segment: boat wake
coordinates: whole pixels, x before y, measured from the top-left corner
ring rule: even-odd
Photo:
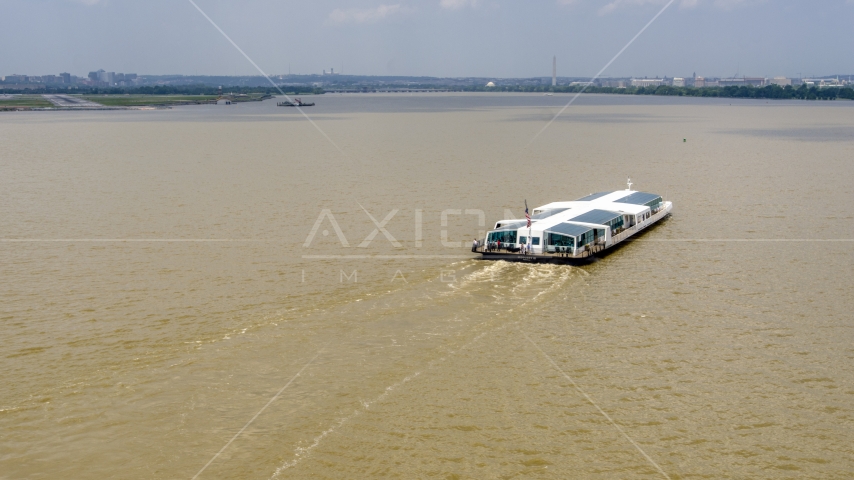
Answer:
[[[294,453],[294,459],[277,468],[270,478],[275,478],[285,471],[294,467],[307,457],[313,449],[320,445],[323,440],[328,436],[344,425],[371,408],[375,403],[380,402],[396,389],[400,387],[419,376],[421,372],[415,372],[415,373],[386,388],[382,394],[370,401],[361,401],[361,406],[349,415],[341,419],[326,430],[322,432],[314,438],[312,443],[305,447],[297,447]]]
[[[446,285],[436,282],[419,285],[416,289],[426,286],[427,290],[414,302],[410,295],[399,298],[384,298],[382,306],[376,306],[363,313],[372,316],[388,316],[406,310],[410,316],[418,316],[417,310],[422,310],[436,322],[431,330],[436,337],[445,339],[434,348],[433,358],[397,382],[387,387],[377,396],[369,401],[361,400],[350,414],[338,419],[318,434],[307,444],[299,445],[294,449],[292,459],[279,466],[270,478],[276,478],[301,463],[330,436],[354,421],[368,410],[379,408],[385,399],[414,380],[431,372],[488,335],[518,324],[517,315],[508,317],[506,313],[540,308],[550,295],[565,289],[574,280],[588,276],[584,270],[566,265],[537,265],[506,262],[492,262],[466,261],[457,266],[459,271],[466,271],[456,281]],[[452,346],[454,338],[468,338],[458,347]],[[483,301],[473,305],[470,297],[480,297]]]

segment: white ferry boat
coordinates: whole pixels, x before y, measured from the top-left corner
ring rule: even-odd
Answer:
[[[632,185],[630,179],[626,190],[593,193],[574,201],[555,202],[535,208],[528,219],[500,220],[474,249],[483,259],[531,262],[566,263],[586,263],[604,254],[608,250],[670,215],[672,202],[664,201],[660,195],[630,190]]]

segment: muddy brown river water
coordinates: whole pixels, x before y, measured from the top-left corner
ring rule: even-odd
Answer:
[[[159,111],[37,112],[0,114],[0,478],[480,478],[850,478],[854,469],[854,212],[854,102],[784,102],[585,95],[532,144],[530,140],[569,98],[516,94],[320,95],[307,111],[342,153],[293,110],[275,107],[275,100],[241,105],[185,107]],[[624,186],[628,175],[638,190],[659,193],[675,203],[673,216],[589,267],[480,262],[468,250],[472,238],[495,221],[537,205]]]

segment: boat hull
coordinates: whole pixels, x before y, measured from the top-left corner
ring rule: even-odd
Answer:
[[[561,257],[553,255],[538,255],[540,254],[526,255],[497,252],[483,252],[481,260],[504,261],[521,263],[544,264],[586,265],[599,260],[595,254],[587,257]],[[604,254],[607,250],[602,252]]]

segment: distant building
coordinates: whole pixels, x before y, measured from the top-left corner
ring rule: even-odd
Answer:
[[[719,80],[719,85],[723,87],[728,86],[765,86],[768,80],[763,77],[743,77],[741,78],[728,78]]]
[[[115,72],[106,72],[100,69],[99,74],[99,80],[109,85],[111,85],[115,83]]]
[[[677,87],[684,87],[686,86],[686,82],[685,78],[679,77],[674,77],[672,82],[672,86]]]
[[[556,86],[556,56],[553,56],[553,69],[552,82],[552,86]]]
[[[494,82],[491,81],[489,82],[484,86],[489,87],[494,87],[496,86]]]
[[[28,76],[24,75],[12,74],[14,75],[9,75],[4,77],[4,82],[7,83],[15,83],[13,84],[22,83],[26,83],[27,81],[27,77]]]
[[[69,84],[72,83],[70,73],[60,73],[59,76],[61,78],[61,82],[65,84]]]
[[[803,83],[809,87],[827,88],[830,87],[842,87],[846,85],[846,82],[837,78],[833,78],[829,79],[802,79]]]
[[[775,77],[768,82],[773,85],[784,86],[791,86],[792,84],[792,79],[785,77]]]
[[[659,86],[664,85],[668,82],[664,79],[659,78],[649,79],[634,79],[634,77],[631,81],[631,85],[637,87],[644,87]]]
[[[695,75],[694,80],[694,86],[698,88],[701,88],[706,86],[706,81],[704,77],[696,77]]]
[[[604,87],[619,88],[627,88],[627,80],[605,79],[598,79],[596,82],[598,86]]]

